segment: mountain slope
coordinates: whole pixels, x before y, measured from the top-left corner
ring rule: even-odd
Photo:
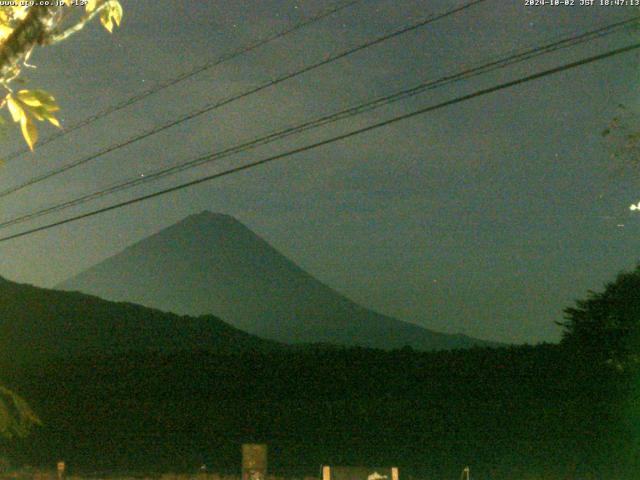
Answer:
[[[421,349],[463,348],[486,343],[461,335],[445,335],[382,315],[362,307],[315,279],[234,218],[226,215],[203,212],[191,216],[137,243],[58,286],[66,290],[78,290],[112,300],[124,300],[182,314],[214,314],[243,330],[262,337],[290,343],[319,342],[387,348],[395,348],[407,345]]]
[[[216,352],[237,352],[247,350],[265,350],[277,348],[278,344],[260,339],[238,330],[213,316],[192,317],[182,316],[132,304],[111,302],[76,292],[63,292],[14,283],[0,277],[0,359],[30,360],[42,355],[64,356],[77,354],[104,355],[134,351],[167,353],[182,350],[200,349]]]

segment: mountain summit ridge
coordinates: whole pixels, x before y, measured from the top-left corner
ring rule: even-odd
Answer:
[[[188,216],[174,224],[127,247],[120,252],[60,284],[56,288],[80,291],[115,301],[127,301],[181,314],[195,315],[212,314],[240,329],[261,337],[287,343],[327,343],[391,349],[407,346],[428,350],[493,345],[461,334],[451,335],[437,332],[372,311],[357,304],[312,276],[247,227],[233,216],[205,210]]]

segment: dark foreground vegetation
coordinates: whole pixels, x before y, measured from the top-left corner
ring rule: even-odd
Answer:
[[[210,469],[227,473],[239,469],[239,443],[257,441],[270,445],[272,470],[277,473],[316,475],[320,463],[399,465],[408,473],[425,478],[454,478],[464,465],[471,465],[478,478],[513,478],[518,473],[541,474],[545,478],[560,478],[574,470],[582,476],[593,472],[595,478],[636,478],[639,470],[631,413],[637,398],[630,372],[581,364],[567,349],[552,345],[541,346],[430,353],[407,350],[388,352],[361,349],[221,355],[204,352],[184,352],[167,355],[134,354],[105,358],[78,358],[19,368],[4,377],[8,384],[28,399],[45,424],[26,439],[12,444],[12,457],[19,463],[46,464],[63,457],[75,471],[189,471],[206,462]]]
[[[593,293],[566,311],[562,344],[429,352],[418,352],[408,348],[392,351],[321,346],[280,347],[247,341],[244,349],[162,349],[125,352],[109,349],[104,354],[28,355],[1,358],[2,383],[25,398],[43,422],[30,436],[4,445],[4,455],[16,464],[51,465],[58,459],[66,460],[71,473],[117,472],[194,472],[203,464],[218,473],[237,473],[240,463],[240,443],[263,442],[270,446],[270,472],[284,476],[317,476],[320,464],[393,465],[401,467],[404,478],[457,479],[463,466],[470,465],[476,479],[577,479],[638,480],[640,472],[640,268],[621,275],[601,293]],[[101,324],[96,331],[106,340],[107,327]]]

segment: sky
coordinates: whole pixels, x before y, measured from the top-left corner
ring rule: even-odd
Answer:
[[[619,271],[633,268],[638,260],[639,215],[628,208],[639,199],[637,166],[611,156],[616,145],[600,134],[620,112],[619,103],[632,112],[638,108],[638,53],[628,53],[448,107],[244,172],[81,221],[0,244],[0,276],[48,288],[193,213],[207,210],[233,215],[314,276],[368,308],[439,331],[513,343],[558,342],[563,309],[614,278]],[[0,200],[0,219],[7,219],[140,175],[417,84],[478,65],[523,48],[529,48],[637,15],[637,7],[526,7],[524,1],[489,0],[454,15],[228,105]],[[38,69],[28,69],[29,88],[45,88],[59,100],[62,125],[71,125],[126,98],[337,4],[329,1],[121,0],[124,8],[122,27],[110,35],[96,23],[59,45],[38,49],[30,60]],[[0,191],[210,103],[237,93],[465,1],[366,0],[257,50],[212,69],[9,162],[0,169]],[[538,71],[639,41],[640,29],[634,29],[426,93],[378,110],[44,218],[0,231],[9,234],[258,159]],[[7,129],[2,141],[5,155],[23,147],[17,129]],[[42,136],[54,131],[42,125]],[[631,129],[636,117],[628,115]]]

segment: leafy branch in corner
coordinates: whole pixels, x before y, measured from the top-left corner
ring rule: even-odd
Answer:
[[[38,132],[35,121],[47,121],[60,129],[61,125],[53,114],[60,109],[53,96],[44,90],[38,89],[32,90],[24,89],[14,92],[13,84],[25,82],[21,75],[23,68],[36,68],[27,62],[35,48],[55,44],[65,40],[81,30],[97,16],[107,31],[112,32],[114,27],[120,25],[124,11],[118,0],[89,0],[79,15],[79,9],[68,4],[59,6],[38,4],[31,6],[0,6],[0,83],[8,93],[0,101],[0,109],[6,108],[12,120],[20,126],[24,139],[32,151],[38,139]]]

